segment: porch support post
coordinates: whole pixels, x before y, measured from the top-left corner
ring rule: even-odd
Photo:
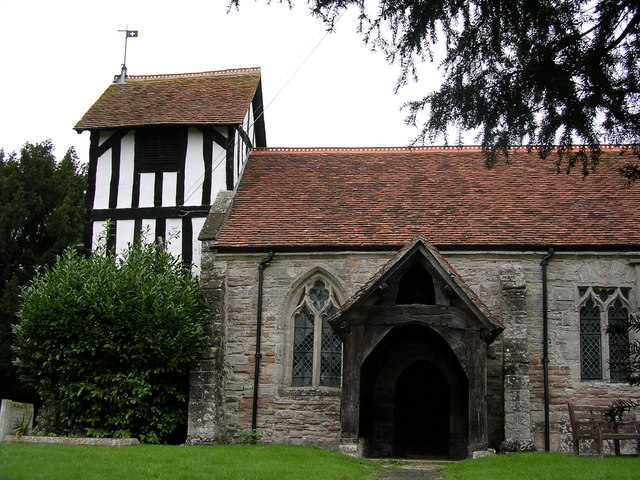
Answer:
[[[467,373],[469,382],[469,418],[468,422],[469,432],[469,457],[474,451],[485,450],[488,448],[488,428],[487,423],[486,388],[486,376],[487,344],[480,331],[468,329],[465,333],[467,352],[467,357],[469,360]]]
[[[357,438],[358,433],[359,415],[359,392],[360,388],[359,381],[359,366],[357,361],[356,348],[354,344],[354,335],[350,332],[343,341],[344,361],[344,372],[342,388],[341,409],[342,438]]]
[[[343,371],[341,405],[341,430],[340,451],[346,454],[354,456],[362,456],[364,446],[360,445],[358,436],[360,415],[360,373],[362,352],[361,347],[362,327],[356,327],[342,332],[341,336],[343,343]]]

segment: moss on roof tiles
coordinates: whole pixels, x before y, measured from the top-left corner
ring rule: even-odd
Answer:
[[[640,188],[636,185],[628,187],[616,168],[635,157],[615,151],[605,151],[595,172],[583,178],[577,169],[569,175],[556,173],[555,159],[540,160],[536,152],[516,151],[510,155],[510,165],[501,165],[489,170],[484,167],[484,158],[481,151],[372,151],[355,153],[339,151],[307,152],[268,150],[253,153],[250,158],[237,191],[231,212],[215,244],[221,248],[266,248],[284,246],[288,248],[404,246],[416,235],[422,235],[438,246],[529,246],[640,247]]]
[[[200,74],[168,76],[130,77],[125,84],[114,84],[109,87],[75,126],[75,130],[106,129],[132,127],[147,125],[174,125],[178,124],[199,125],[225,125],[242,123],[260,82],[260,69],[229,72],[207,72]]]

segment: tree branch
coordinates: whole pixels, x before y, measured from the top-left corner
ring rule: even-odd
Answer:
[[[605,50],[608,52],[612,50],[618,46],[628,35],[640,21],[640,11],[638,11],[627,25],[619,37],[606,47]]]

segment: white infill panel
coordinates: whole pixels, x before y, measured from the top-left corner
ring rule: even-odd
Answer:
[[[134,238],[135,226],[135,220],[121,220],[117,222],[116,235],[116,254],[121,255],[128,247],[132,243]]]
[[[135,135],[132,131],[122,139],[121,144],[120,170],[118,191],[117,208],[130,208],[132,204],[132,197],[134,173],[134,159]]]
[[[220,190],[226,190],[226,149],[214,142],[213,147],[213,156],[212,169],[213,169],[211,181],[212,182],[211,195],[212,202],[216,198],[217,194]]]
[[[139,207],[154,207],[154,197],[155,175],[154,173],[140,173],[140,192]]]
[[[156,241],[155,237],[156,219],[143,219],[141,223],[141,233],[140,238],[142,242],[146,243],[150,243]]]
[[[234,181],[234,190],[237,185],[241,177],[246,163],[248,158],[249,152],[249,148],[240,137],[238,137],[237,144],[236,153],[238,156],[237,161],[238,165],[235,172]]]
[[[198,239],[199,234],[203,227],[206,217],[202,217],[198,218],[192,218],[192,242],[191,246],[192,252],[192,265],[193,263],[192,272],[196,275],[200,275],[201,258],[201,254],[202,248],[201,243]]]
[[[181,257],[182,249],[182,219],[166,219],[166,237],[168,242],[167,249],[174,257]]]
[[[164,172],[163,175],[162,200],[162,206],[175,206],[176,204],[177,172]]]
[[[189,128],[187,149],[185,161],[184,187],[184,205],[200,205],[202,200],[202,187],[205,173],[204,170],[203,145],[203,133],[194,128]]]
[[[97,159],[96,172],[95,193],[93,207],[95,209],[107,209],[109,206],[109,201],[111,177],[112,168],[111,161],[111,150],[109,149]]]
[[[248,124],[246,130],[245,130],[247,134],[251,140],[253,145],[255,146],[255,130],[254,126],[255,122],[253,113],[253,106],[251,106],[248,111],[247,114],[247,122]]]
[[[106,234],[105,230],[106,226],[106,221],[95,221],[93,224],[92,240],[91,249],[93,250],[97,248],[99,244],[100,239],[104,240]]]

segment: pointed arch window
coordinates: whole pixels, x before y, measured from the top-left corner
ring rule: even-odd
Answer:
[[[339,305],[333,286],[329,282],[316,278],[306,284],[293,313],[294,325],[294,335],[292,381],[292,386],[319,386],[340,387],[342,363],[342,344],[340,339],[328,323],[329,318],[335,313]]]
[[[629,374],[630,360],[630,348],[629,333],[624,327],[628,322],[631,309],[628,299],[628,289],[616,288],[585,287],[579,289],[580,298],[580,334],[581,376],[582,380],[609,380],[615,382],[626,381]]]

